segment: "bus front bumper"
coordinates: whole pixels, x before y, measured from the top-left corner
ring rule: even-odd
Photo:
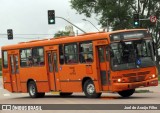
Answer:
[[[138,88],[142,87],[157,86],[158,86],[158,78],[153,79],[139,82],[127,83],[113,83],[112,90],[114,92],[116,92],[126,90]]]

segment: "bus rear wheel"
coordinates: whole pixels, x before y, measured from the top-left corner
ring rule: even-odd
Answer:
[[[38,93],[36,83],[34,81],[30,81],[28,85],[28,90],[30,97],[35,98],[44,97],[45,95],[45,93]]]
[[[61,92],[60,95],[61,96],[69,96],[73,94],[72,92],[66,93]]]
[[[101,93],[96,93],[95,87],[93,81],[89,79],[85,81],[83,89],[84,89],[84,94],[85,92],[86,97],[91,98],[99,98],[101,95]]]
[[[135,89],[129,89],[131,90],[126,90],[118,92],[119,95],[123,97],[130,97],[135,91]]]

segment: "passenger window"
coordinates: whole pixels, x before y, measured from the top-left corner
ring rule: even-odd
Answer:
[[[59,60],[60,64],[64,64],[64,58],[63,45],[59,45],[59,58],[60,62]]]
[[[51,53],[46,54],[48,55],[48,60],[49,72],[53,72],[53,68],[52,59]]]
[[[39,66],[44,65],[44,49],[41,47],[37,48],[33,48],[32,50],[33,64],[35,66]]]
[[[20,63],[20,64],[22,67],[31,66],[33,65],[33,59],[31,53],[31,49],[22,49],[24,50],[20,50],[21,59],[19,60],[21,60]]]
[[[15,56],[15,63],[16,67],[15,67],[16,69],[16,73],[19,73],[19,69],[18,60],[18,56]]]
[[[53,53],[53,57],[54,63],[55,72],[58,72],[58,68],[57,59],[57,54],[55,53]]]
[[[68,44],[70,45],[65,45],[65,63],[67,64],[78,63],[78,57],[77,44]]]
[[[11,66],[11,73],[14,74],[15,74],[15,70],[14,61],[14,56],[12,56],[14,55],[10,56]]]
[[[94,62],[93,61],[93,50],[92,43],[90,42],[83,42],[85,43],[80,43],[79,51],[80,51],[79,55],[79,59],[80,63]]]
[[[98,50],[99,61],[102,62],[104,62],[105,61],[104,56],[104,51],[103,47],[99,47]]]
[[[109,61],[109,46],[107,46],[106,49],[106,61]]]
[[[8,68],[8,55],[7,51],[3,51],[2,56],[3,54],[3,68]]]

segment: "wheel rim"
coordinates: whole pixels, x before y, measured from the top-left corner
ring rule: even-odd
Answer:
[[[30,93],[32,96],[35,95],[36,90],[34,86],[32,84],[29,89]]]
[[[93,84],[89,84],[87,87],[87,93],[90,95],[94,93],[95,91],[94,85]]]

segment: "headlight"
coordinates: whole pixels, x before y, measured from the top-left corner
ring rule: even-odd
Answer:
[[[118,79],[118,82],[121,82],[121,79]]]
[[[152,78],[155,78],[156,77],[154,73],[152,76]]]

